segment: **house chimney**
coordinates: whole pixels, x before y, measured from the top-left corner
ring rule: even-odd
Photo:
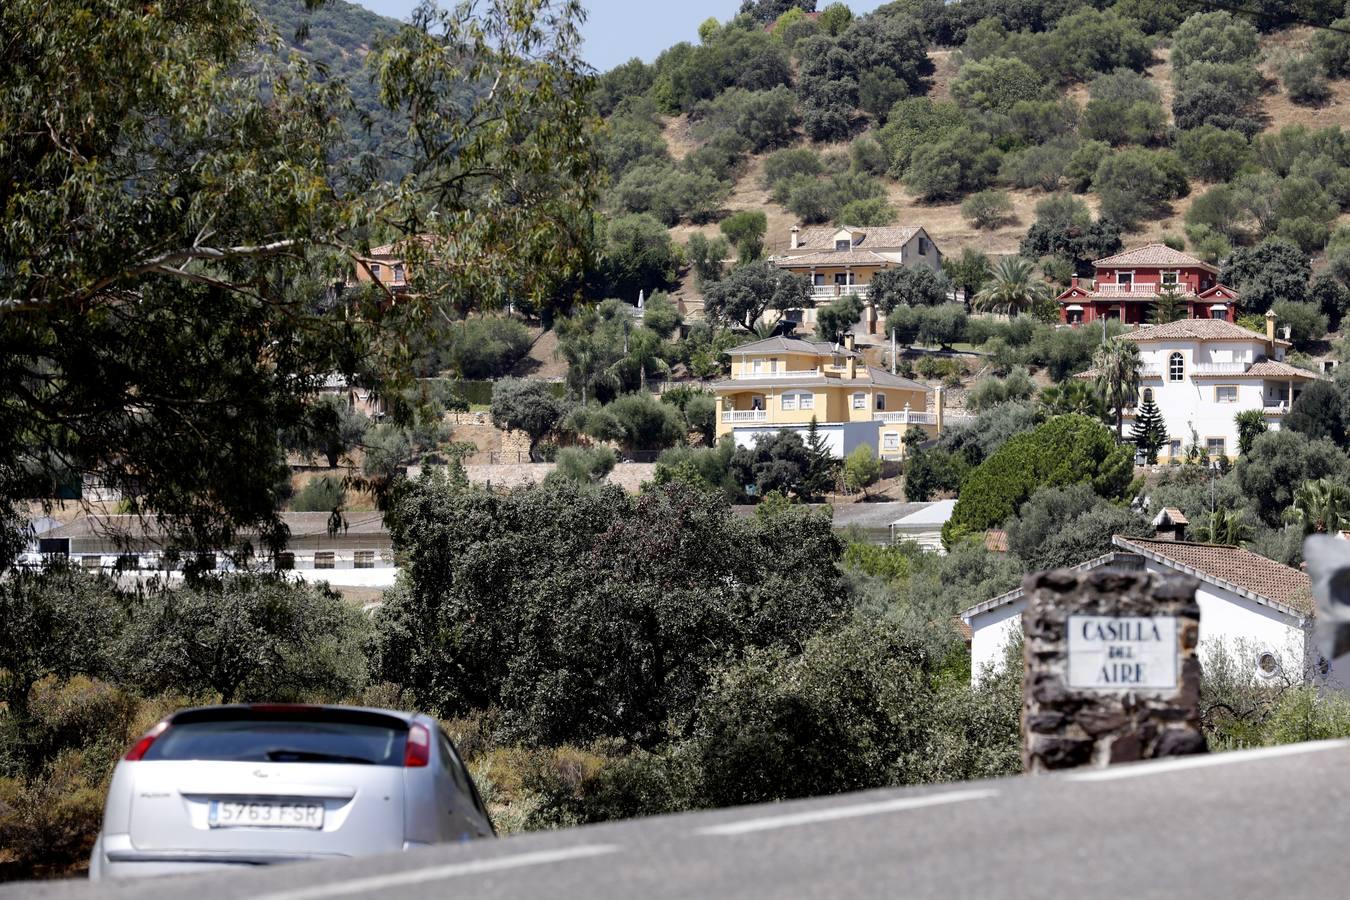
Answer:
[[[1276,338],[1276,315],[1272,310],[1268,310],[1266,314],[1266,336],[1268,340],[1273,342]]]
[[[1079,276],[1075,274],[1071,276],[1071,282],[1070,287],[1075,288],[1079,287]]]
[[[799,248],[800,245],[799,238],[801,228],[795,224],[791,229],[790,244],[790,249],[795,250]]]
[[[849,331],[844,336],[844,348],[848,351],[853,351],[855,348],[855,336],[853,332]]]
[[[1154,517],[1152,524],[1155,530],[1154,539],[1168,541],[1185,541],[1187,528],[1189,523],[1182,512],[1176,508],[1169,507],[1163,509]]]

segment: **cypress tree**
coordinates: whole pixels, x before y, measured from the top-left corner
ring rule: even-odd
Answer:
[[[1131,435],[1131,439],[1139,450],[1143,452],[1147,465],[1157,465],[1159,450],[1168,442],[1168,435],[1162,415],[1152,398],[1148,396],[1139,407]]]
[[[817,497],[831,490],[835,484],[839,461],[835,459],[824,437],[819,431],[817,418],[813,416],[808,427],[805,443],[809,465],[803,481],[804,492],[810,497]]]

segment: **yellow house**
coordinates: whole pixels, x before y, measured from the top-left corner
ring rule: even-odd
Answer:
[[[860,444],[868,444],[883,458],[897,459],[904,454],[903,436],[911,426],[918,426],[934,438],[942,429],[941,391],[866,364],[849,334],[842,345],[778,336],[731,349],[731,377],[714,385],[717,396],[717,436],[731,435],[739,446],[750,446],[757,435],[774,434],[785,427],[804,435],[812,419],[836,456],[844,457]],[[934,411],[929,413],[930,395],[935,393]]]

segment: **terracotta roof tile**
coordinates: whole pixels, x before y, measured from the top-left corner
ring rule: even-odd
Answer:
[[[1115,536],[1112,541],[1120,548],[1142,550],[1164,558],[1196,572],[1199,576],[1228,583],[1255,595],[1310,615],[1313,611],[1310,577],[1306,573],[1266,558],[1242,548],[1223,545]]]
[[[795,251],[789,251],[788,255],[778,257],[775,262],[780,266],[845,265],[880,265],[887,264],[892,261],[870,250],[855,249],[850,251],[812,251],[802,255],[790,255]]]
[[[1221,319],[1180,319],[1166,324],[1144,326],[1121,336],[1125,339],[1140,342],[1184,339],[1191,340],[1234,340],[1267,341],[1266,336]],[[1287,342],[1278,339],[1276,343],[1287,346]]]
[[[1160,243],[1152,243],[1144,246],[1127,250],[1115,255],[1094,261],[1094,267],[1112,267],[1133,265],[1150,266],[1200,267],[1212,272],[1218,271],[1215,267],[1201,260]]]
[[[953,627],[966,643],[970,644],[973,638],[973,627],[959,616],[953,616],[951,620]]]
[[[1004,553],[1008,552],[1008,539],[1007,532],[1003,530],[989,530],[985,532],[985,537],[984,541],[986,549],[990,552]]]
[[[1307,370],[1296,367],[1284,362],[1267,360],[1254,363],[1247,370],[1245,374],[1272,377],[1304,378],[1314,380],[1318,378],[1316,374]]]
[[[921,226],[884,226],[870,227],[848,226],[835,227],[818,227],[802,229],[798,235],[799,249],[814,250],[834,250],[834,235],[842,230],[853,232],[855,248],[879,249],[903,247],[920,231]]]
[[[857,355],[855,351],[846,350],[842,344],[837,345],[831,342],[811,341],[785,337],[781,335],[740,345],[727,351],[729,355],[743,355],[774,352],[812,354],[825,357],[836,355],[847,357]]]

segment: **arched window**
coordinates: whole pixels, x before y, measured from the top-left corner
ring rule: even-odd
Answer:
[[[1182,353],[1178,352],[1173,352],[1169,358],[1169,380],[1173,382],[1181,382],[1184,378],[1184,358]]]
[[[1144,388],[1142,392],[1142,399],[1144,403],[1151,403],[1154,399],[1154,393],[1152,388]]]

